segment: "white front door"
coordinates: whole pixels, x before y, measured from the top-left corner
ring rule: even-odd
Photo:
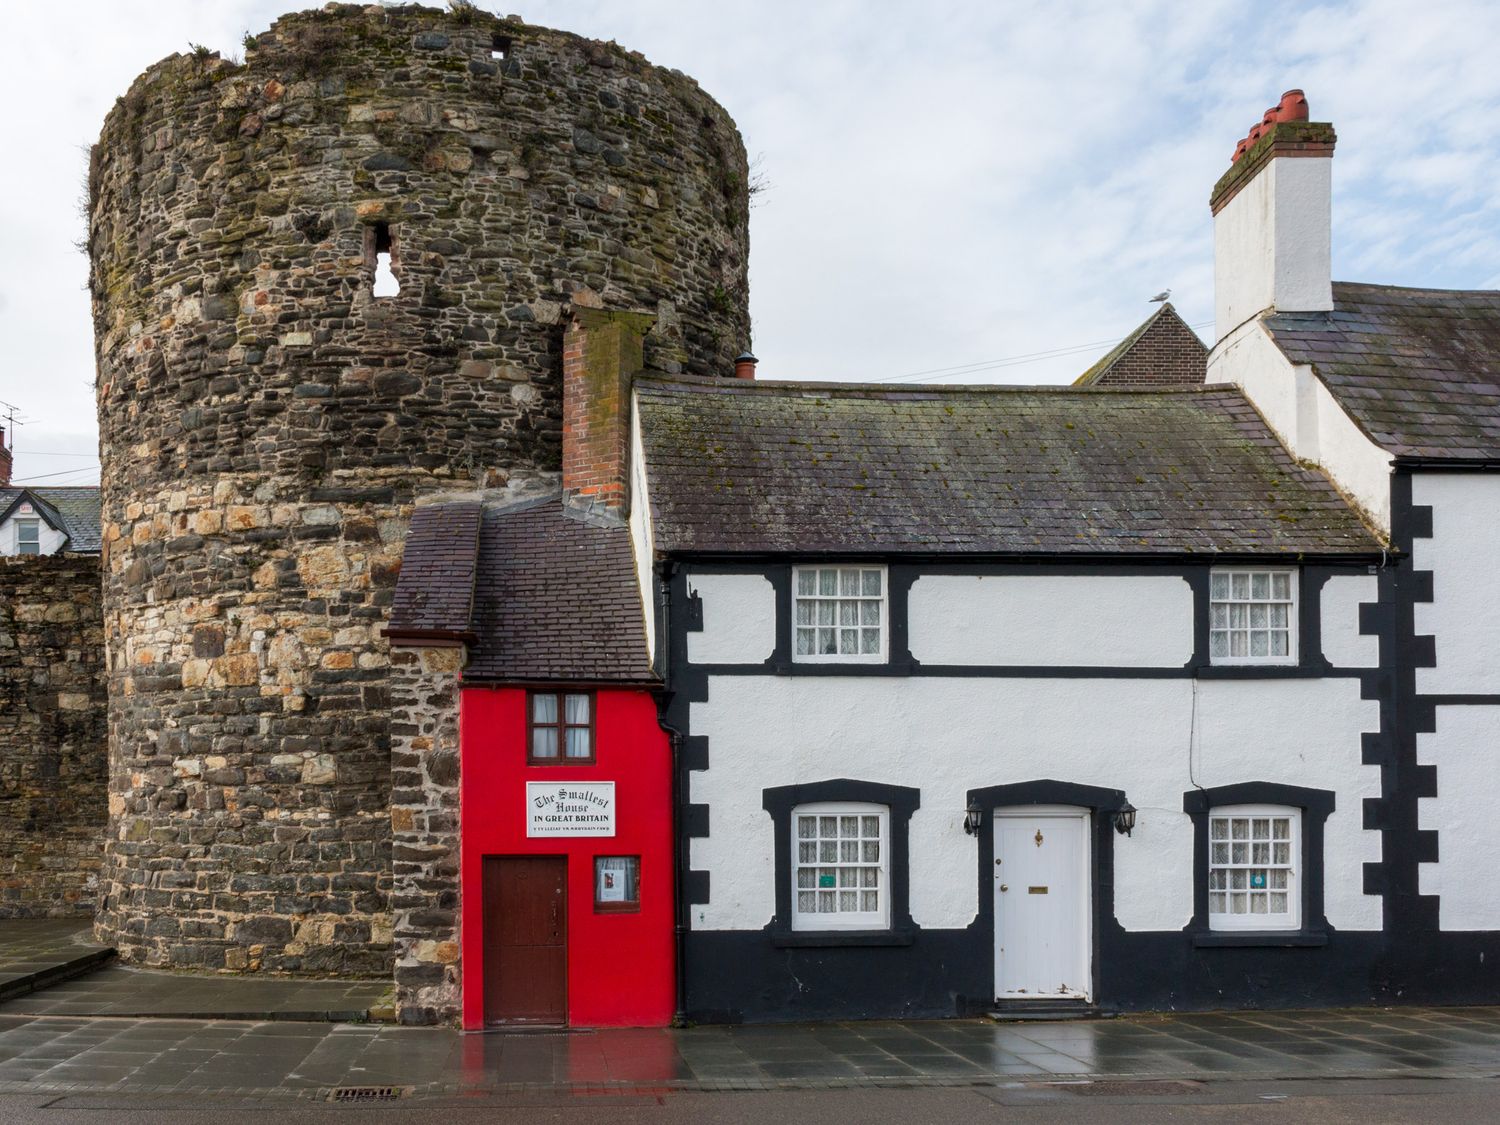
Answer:
[[[1083,809],[1054,805],[1000,808],[994,814],[995,975],[997,999],[1089,998],[1091,989],[1091,905],[1089,847],[1090,812]]]

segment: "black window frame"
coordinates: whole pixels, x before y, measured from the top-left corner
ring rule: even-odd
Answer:
[[[1185,928],[1195,947],[1302,947],[1327,945],[1330,930],[1325,911],[1325,822],[1336,806],[1333,791],[1268,782],[1249,782],[1231,785],[1190,790],[1183,794],[1183,808],[1193,823],[1193,917]],[[1301,926],[1296,929],[1243,930],[1212,928],[1209,912],[1209,848],[1210,814],[1213,809],[1239,805],[1272,805],[1298,809],[1301,815],[1297,892],[1300,896]]]
[[[775,914],[767,929],[774,945],[790,947],[909,946],[920,929],[912,919],[909,906],[909,826],[912,815],[920,806],[920,789],[844,778],[763,789],[763,808],[772,816],[774,837]],[[887,809],[889,924],[884,930],[835,929],[823,930],[793,929],[793,886],[796,868],[791,847],[793,810],[799,806],[827,802],[848,802],[883,806]]]

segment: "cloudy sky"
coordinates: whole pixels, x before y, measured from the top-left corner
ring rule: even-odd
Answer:
[[[1334,273],[1337,278],[1445,287],[1500,287],[1500,64],[1500,5],[1482,0],[1364,0],[1326,4],[1185,0],[995,0],[716,2],[712,0],[525,0],[524,19],[618,42],[692,75],[734,115],[768,185],[752,212],[751,307],[761,377],[924,381],[1067,382],[1150,312],[1147,298],[1167,286],[1184,318],[1212,338],[1211,228],[1206,196],[1238,140],[1286,87],[1304,87],[1315,119],[1335,122]],[[229,54],[296,0],[10,0],[0,54],[0,200],[0,396],[29,421],[16,432],[17,478],[81,484],[95,480],[91,328],[78,206],[88,146],[113,101],[148,64],[195,41]]]

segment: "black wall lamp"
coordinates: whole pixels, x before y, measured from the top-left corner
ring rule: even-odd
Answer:
[[[971,835],[976,835],[979,831],[983,821],[983,811],[977,802],[971,802],[966,808],[963,826],[965,833]]]
[[[1136,816],[1137,810],[1127,801],[1122,807],[1112,813],[1112,823],[1117,832],[1126,836],[1130,836],[1136,823]]]

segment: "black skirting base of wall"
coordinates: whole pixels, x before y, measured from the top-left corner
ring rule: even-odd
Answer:
[[[1195,944],[1190,933],[1117,933],[1110,934],[1097,960],[1095,1003],[1102,1008],[1122,1011],[1304,1008],[1429,1003],[1500,1004],[1500,933],[1425,934],[1396,946],[1385,933],[1329,933],[1324,945],[1207,947]],[[687,1018],[704,1024],[832,1019],[935,1018],[976,1015],[993,1007],[993,954],[988,935],[969,930],[920,930],[903,946],[778,947],[769,931],[690,933],[684,962]]]

